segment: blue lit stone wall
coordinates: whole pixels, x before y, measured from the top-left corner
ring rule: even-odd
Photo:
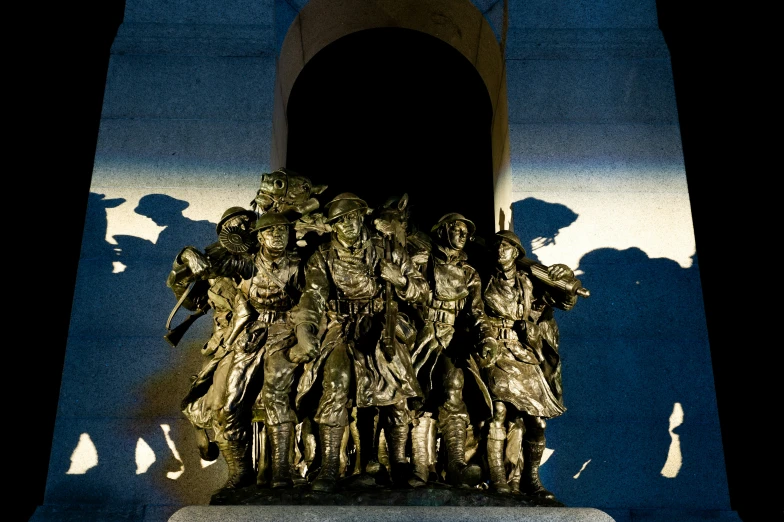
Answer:
[[[549,422],[548,445],[554,452],[542,471],[548,483],[556,484],[566,504],[612,507],[729,509],[729,505],[710,358],[669,56],[657,23],[655,2],[569,2],[556,5],[542,1],[511,4],[506,57],[509,106],[513,228],[526,243],[530,253],[546,264],[562,262],[576,268],[592,296],[560,317],[566,414]]]
[[[548,423],[547,460],[542,467],[543,480],[567,505],[601,508],[622,521],[633,510],[729,510],[726,480],[669,56],[657,24],[655,1],[509,1],[506,30],[502,2],[473,2],[506,47],[504,57],[509,124],[506,173],[499,180],[505,227],[513,227],[531,255],[546,264],[561,262],[572,266],[592,294],[572,311],[560,313],[566,413]],[[176,349],[162,340],[163,325],[174,303],[164,282],[174,255],[185,245],[204,246],[214,240],[214,226],[225,207],[250,204],[262,173],[278,166],[271,159],[277,56],[289,27],[307,1],[126,1],[125,18],[112,48],[66,354],[45,499],[46,504],[91,504],[121,506],[147,520],[165,520],[180,505],[205,504],[226,475],[223,461],[200,463],[190,427],[177,409],[192,374],[201,366],[200,344],[209,334],[209,320],[201,319]]]

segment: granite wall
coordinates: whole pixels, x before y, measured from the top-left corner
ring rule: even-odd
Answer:
[[[251,203],[261,174],[287,162],[336,191],[351,190],[372,199],[407,188],[415,180],[428,180],[415,198],[466,214],[488,231],[511,227],[523,239],[530,255],[546,264],[562,262],[574,268],[592,296],[560,316],[566,413],[548,423],[547,459],[541,477],[566,505],[600,508],[620,521],[716,516],[734,518],[730,508],[669,55],[657,23],[655,1],[489,1],[373,2],[208,0],[159,2],[127,0],[124,18],[112,48],[87,211],[44,503],[34,517],[43,520],[59,509],[87,505],[106,519],[166,520],[179,506],[207,503],[226,475],[222,459],[210,465],[199,460],[190,427],[177,407],[202,359],[198,349],[210,330],[207,319],[197,322],[177,349],[163,341],[164,323],[175,301],[163,283],[174,256],[184,245],[202,246],[214,241],[214,225],[226,207]],[[299,66],[292,68],[291,48],[300,48]],[[436,197],[452,186],[461,187],[443,201]],[[328,74],[343,66],[342,84]],[[334,121],[337,113],[363,120]],[[302,133],[310,120],[319,132]],[[339,98],[332,112],[318,110]],[[346,96],[349,85],[363,87]]]

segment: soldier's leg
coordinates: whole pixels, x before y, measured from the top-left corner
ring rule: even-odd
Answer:
[[[193,386],[181,403],[181,410],[191,423],[195,430],[197,446],[201,458],[206,461],[215,461],[219,455],[219,447],[210,436],[209,431],[214,429],[213,419],[219,409],[225,395],[228,375],[232,365],[232,358],[230,353],[227,357],[225,350],[219,348],[220,357],[213,357],[206,366],[210,367],[206,388],[199,389],[198,393],[192,394]],[[198,380],[199,376],[194,376]]]
[[[338,342],[324,363],[323,376],[323,392],[314,419],[319,427],[319,439],[321,451],[321,470],[311,486],[314,491],[331,492],[336,489],[340,470],[340,455],[342,439],[349,420],[348,397],[349,387],[351,383],[351,362],[348,356],[346,344]]]
[[[378,419],[378,409],[373,407],[365,408],[354,408],[350,427],[351,429],[351,436],[355,446],[357,456],[354,469],[354,474],[374,474],[378,472],[380,466],[378,455],[378,434],[379,430]]]
[[[411,434],[411,452],[412,474],[409,480],[410,487],[421,487],[435,479],[435,464],[437,457],[436,445],[437,431],[437,424],[430,411],[420,411],[412,421]]]
[[[224,400],[215,413],[214,420],[216,441],[226,461],[228,470],[228,478],[222,489],[240,488],[255,482],[256,478],[252,460],[252,429],[251,416],[252,402],[260,391],[261,384],[260,371],[263,350],[259,350],[253,353],[235,352],[231,355],[232,361],[226,377]]]
[[[390,468],[390,477],[394,486],[399,487],[407,487],[411,467],[407,458],[406,451],[410,429],[411,415],[405,399],[395,404],[381,408],[380,423],[383,427],[388,448]]]
[[[266,429],[270,444],[272,475],[270,487],[275,488],[286,487],[293,485],[292,469],[291,465],[293,460],[292,443],[294,436],[294,428],[297,418],[291,406],[291,392],[294,380],[294,373],[298,364],[290,362],[286,356],[286,350],[278,350],[267,356],[264,362],[264,382],[261,393],[261,401],[264,409],[266,420]]]
[[[439,425],[447,451],[447,481],[454,485],[467,486],[474,486],[481,481],[481,468],[476,465],[468,465],[465,460],[465,451],[466,431],[469,420],[466,406],[462,398],[462,393],[464,378],[462,370],[454,366],[450,358],[442,353],[443,366],[443,376],[444,400],[439,408]]]
[[[500,493],[510,493],[511,489],[507,482],[504,460],[504,451],[507,433],[505,428],[506,414],[506,405],[501,401],[494,401],[493,406],[493,418],[489,425],[487,444],[487,456],[489,471],[491,482],[491,488]]]
[[[522,440],[523,465],[521,473],[520,488],[520,492],[526,494],[547,499],[555,499],[555,495],[544,487],[541,482],[539,474],[539,468],[545,447],[545,434],[546,422],[544,418],[540,417],[536,417],[524,414],[525,431]]]
[[[520,489],[520,479],[523,462],[522,449],[522,438],[525,431],[525,426],[521,415],[516,414],[515,418],[510,422],[506,437],[505,460],[505,465],[510,468],[507,478],[507,482],[509,485],[512,493],[519,493]]]

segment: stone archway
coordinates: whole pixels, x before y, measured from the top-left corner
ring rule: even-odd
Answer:
[[[485,87],[490,106],[489,157],[488,177],[492,177],[492,182],[488,181],[494,200],[494,212],[487,219],[494,229],[511,227],[509,212],[509,148],[505,66],[501,48],[491,27],[476,7],[467,1],[453,1],[381,0],[371,3],[360,0],[312,0],[300,10],[290,27],[282,44],[277,68],[273,117],[271,166],[287,165],[288,138],[289,132],[287,115],[294,85],[306,65],[321,51],[341,38],[367,29],[394,28],[413,30],[436,38],[452,47],[472,65]]]

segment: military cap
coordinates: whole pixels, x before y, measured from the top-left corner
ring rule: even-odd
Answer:
[[[256,218],[256,214],[254,211],[243,208],[244,207],[234,206],[236,207],[231,207],[224,212],[220,220],[217,225],[216,231],[219,235],[224,223],[230,219],[234,217],[244,215],[248,217],[251,221]]]
[[[457,213],[448,213],[440,218],[436,224],[431,228],[431,232],[435,232],[437,230],[442,226],[456,221],[462,221],[467,225],[469,234],[468,233],[469,238],[473,236],[475,232],[476,228],[475,224],[471,221],[466,218],[461,214]]]
[[[519,238],[514,232],[507,230],[496,232],[495,237],[495,242],[498,243],[502,241],[506,241],[515,246],[523,257],[526,255],[526,251],[521,242]]]
[[[251,230],[251,232],[258,232],[270,227],[282,225],[289,226],[293,224],[290,221],[284,214],[275,212],[267,212],[258,219]]]
[[[354,194],[349,192],[345,192],[337,196],[325,205],[327,212],[327,222],[331,222],[343,215],[356,211],[367,211],[368,207],[366,202]]]

